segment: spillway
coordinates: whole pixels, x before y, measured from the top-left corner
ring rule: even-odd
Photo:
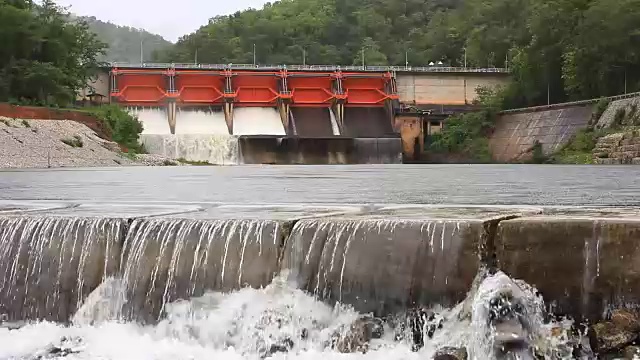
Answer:
[[[179,108],[176,112],[176,127],[175,132],[177,135],[190,134],[203,135],[201,134],[216,135],[229,135],[228,127],[225,120],[225,116],[221,108],[216,109],[210,108]]]
[[[278,111],[274,108],[249,107],[247,108],[236,108],[234,112],[233,125],[233,135],[287,135]]]
[[[230,135],[185,134],[167,135],[143,134],[140,139],[147,151],[153,154],[157,154],[174,159],[184,159],[189,161],[202,162],[206,162],[213,165],[236,165],[241,163],[238,138]]]
[[[570,324],[546,321],[535,289],[498,271],[488,272],[482,265],[492,261],[490,242],[497,220],[537,212],[533,209],[494,209],[393,207],[321,207],[304,210],[290,206],[247,206],[201,205],[201,212],[189,216],[189,209],[176,205],[174,215],[129,217],[75,217],[73,207],[59,210],[34,209],[30,215],[20,213],[25,210],[9,210],[13,215],[0,216],[0,350],[0,358],[49,358],[59,352],[71,359],[99,358],[112,359],[139,358],[173,359],[179,357],[201,358],[210,356],[235,359],[280,358],[305,359],[338,359],[353,351],[349,358],[383,358],[428,359],[445,346],[465,347],[473,359],[494,359],[497,346],[486,346],[503,340],[493,335],[500,323],[489,314],[506,293],[521,306],[527,321],[521,328],[523,347],[516,349],[526,355],[532,348],[549,360],[559,353],[570,354],[569,339],[550,335],[570,330]],[[378,335],[367,335],[356,341],[359,324],[381,324]],[[32,325],[21,327],[19,321],[35,321]],[[5,322],[18,330],[3,330]],[[510,309],[504,308],[498,316],[507,316]]]
[[[313,108],[305,107],[295,108],[295,107],[291,109],[293,121],[295,122],[296,131],[298,136],[305,137],[329,137],[335,135],[340,135],[335,133],[332,124],[331,116],[329,108]]]
[[[384,108],[372,107],[345,107],[344,123],[345,131],[345,135],[357,138],[366,138],[387,137],[395,135],[391,124],[391,119]]]
[[[127,111],[138,118],[139,121],[142,122],[143,128],[142,134],[157,134],[170,135],[171,132],[168,120],[168,115],[165,108],[157,107],[128,107]]]

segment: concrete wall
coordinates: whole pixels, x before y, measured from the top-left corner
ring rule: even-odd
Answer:
[[[104,102],[109,102],[110,77],[108,72],[99,72],[96,78],[90,79],[87,84],[87,87],[78,92],[77,100],[82,100],[87,99],[89,95],[94,94],[100,95],[100,99]]]
[[[358,164],[381,163],[400,163],[402,159],[402,143],[400,138],[378,138],[362,139],[341,137],[319,138],[305,138],[274,136],[240,136],[238,140],[241,160],[245,164],[317,164]]]
[[[545,155],[549,155],[558,150],[572,138],[579,130],[587,127],[594,110],[594,105],[590,103],[577,105],[560,105],[555,107],[540,109],[533,109],[501,114],[498,118],[494,132],[490,138],[490,149],[495,160],[499,162],[507,162],[521,160],[529,154],[536,141],[540,142]]]
[[[474,73],[459,74],[441,73],[402,73],[397,75],[397,85],[400,102],[404,103],[420,105],[438,104],[449,105],[458,105],[471,104],[477,97],[476,89],[480,86],[489,87],[494,87],[507,84],[509,80],[509,74],[492,73],[488,74]]]

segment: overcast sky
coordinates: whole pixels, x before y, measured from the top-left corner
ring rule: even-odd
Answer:
[[[70,11],[80,16],[93,16],[104,21],[110,21],[119,25],[132,26],[138,28],[143,28],[150,32],[159,34],[171,41],[176,41],[179,37],[195,30],[207,23],[209,19],[217,15],[224,15],[248,8],[260,8],[268,1],[262,0],[182,0],[178,1],[160,0],[111,0],[107,1],[91,0],[57,0],[57,4],[65,6],[71,6]]]

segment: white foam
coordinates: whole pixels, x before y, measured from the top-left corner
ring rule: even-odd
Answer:
[[[293,348],[287,353],[273,353],[270,359],[321,360],[368,359],[375,360],[400,359],[407,360],[430,359],[438,348],[445,346],[466,346],[470,352],[470,360],[487,360],[486,353],[481,353],[485,346],[477,344],[473,339],[486,339],[486,319],[478,317],[483,315],[481,308],[491,295],[507,286],[512,287],[514,283],[500,273],[487,279],[470,292],[468,299],[451,310],[439,309],[440,316],[445,320],[443,328],[437,331],[433,339],[425,338],[425,347],[417,352],[411,352],[408,341],[394,341],[393,332],[386,326],[384,338],[371,341],[368,353],[339,354],[328,346],[331,336],[350,325],[359,315],[351,309],[343,306],[331,307],[306,294],[287,281],[286,273],[275,279],[272,284],[262,290],[246,289],[226,294],[210,292],[201,297],[169,304],[165,309],[167,317],[155,325],[144,326],[129,322],[119,322],[113,317],[114,311],[97,311],[96,307],[110,308],[115,304],[121,304],[122,296],[113,296],[113,291],[120,286],[112,279],[83,305],[73,320],[74,325],[67,327],[46,323],[31,325],[12,331],[0,328],[0,359],[32,356],[52,344],[67,344],[70,338],[80,337],[82,342],[73,342],[73,350],[78,350],[64,359],[201,359],[205,358],[256,360],[264,356],[265,350],[288,339],[293,340]],[[521,294],[526,297],[534,296],[525,288]],[[115,302],[109,304],[99,298],[103,296]]]
[[[131,114],[138,117],[138,119],[143,125],[143,130],[142,134],[171,134],[167,113],[164,108],[146,107],[131,107],[126,110]]]
[[[178,109],[176,113],[176,134],[201,134],[229,135],[229,131],[225,119],[225,114],[221,111],[193,110],[184,110]]]
[[[218,165],[235,165],[240,163],[239,147],[237,137],[229,135],[186,134],[168,135],[159,135],[143,134],[139,137],[141,142],[149,153],[154,154],[162,155],[169,158],[178,159],[182,158],[191,161],[205,161],[211,164]]]
[[[233,135],[286,135],[286,133],[279,114],[277,110],[273,108],[258,108],[251,107],[247,108],[236,108],[234,112],[233,127]]]

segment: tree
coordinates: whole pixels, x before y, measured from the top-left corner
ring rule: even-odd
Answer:
[[[104,51],[105,45],[96,39],[96,35],[89,31],[86,23],[80,21],[68,22],[69,14],[50,0],[45,0],[39,6],[29,1],[12,0],[0,0],[0,37],[5,42],[0,49],[0,101],[15,100],[36,104],[64,106],[74,101],[77,91],[83,88],[87,82],[95,73],[99,65],[98,56]]]

